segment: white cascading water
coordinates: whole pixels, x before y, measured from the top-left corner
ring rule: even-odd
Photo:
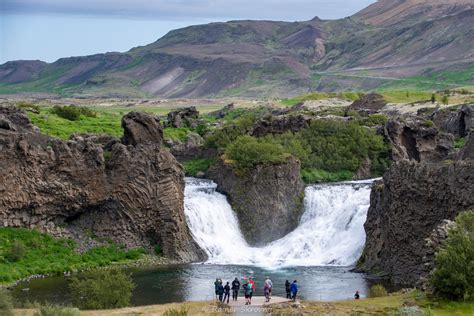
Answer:
[[[295,230],[284,237],[260,248],[250,247],[246,242],[239,228],[238,221],[225,196],[215,191],[216,185],[213,181],[187,178],[185,192],[185,210],[187,222],[193,237],[209,256],[208,263],[213,264],[230,264],[253,265],[268,268],[274,268],[288,266],[316,266],[333,265],[348,266],[353,264],[361,254],[365,241],[365,232],[363,227],[369,205],[371,181],[362,181],[308,186],[305,191],[304,210],[299,226]]]

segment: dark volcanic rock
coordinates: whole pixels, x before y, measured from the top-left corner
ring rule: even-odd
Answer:
[[[20,127],[29,125],[21,119],[16,131],[0,129],[0,225],[5,226],[36,228],[56,236],[71,237],[81,241],[86,240],[91,233],[100,238],[107,238],[129,247],[146,247],[150,249],[157,244],[161,245],[165,255],[178,261],[194,261],[203,259],[205,255],[192,239],[186,223],[183,206],[184,192],[184,177],[182,168],[168,151],[161,147],[162,132],[158,119],[154,116],[141,113],[129,113],[121,120],[125,131],[122,143],[116,138],[96,136],[78,135],[67,142],[45,136],[25,127],[21,132]],[[0,113],[13,112],[7,115],[11,122],[16,122],[16,117],[21,117],[21,112],[12,108],[1,108]]]
[[[167,116],[168,126],[176,128],[187,127],[196,127],[197,125],[196,121],[199,116],[199,111],[193,106],[181,109],[175,111],[169,112]]]
[[[433,249],[425,239],[429,238],[444,220],[453,220],[459,212],[474,208],[474,161],[447,161],[435,164],[402,161],[393,165],[385,175],[383,180],[375,183],[371,193],[371,205],[368,212],[365,228],[367,239],[364,252],[359,262],[359,266],[361,270],[387,275],[395,282],[407,285],[413,285],[428,274],[431,266],[427,261]]]
[[[208,148],[204,146],[204,140],[199,134],[193,133],[188,133],[186,140],[182,143],[176,143],[170,142],[171,147],[170,150],[173,155],[178,161],[183,162],[188,160],[197,159],[213,159],[217,157],[217,149],[213,148]]]
[[[441,130],[452,134],[457,137],[464,137],[468,136],[470,132],[474,127],[474,105],[464,105],[457,111],[453,111],[449,109],[443,109],[437,111],[431,115],[431,119]]]
[[[292,158],[286,163],[256,167],[245,175],[236,175],[232,168],[226,165],[221,161],[213,166],[208,173],[208,177],[217,183],[217,189],[228,197],[233,209],[237,215],[242,232],[249,244],[258,246],[266,244],[284,236],[296,228],[303,211],[304,185],[300,176],[300,162]]]
[[[453,135],[439,131],[437,127],[425,127],[421,121],[412,121],[402,122],[391,120],[385,126],[383,133],[387,141],[391,144],[392,150],[392,160],[396,161],[407,160],[421,162],[434,162],[443,160],[450,154],[454,147],[454,139]]]
[[[365,95],[351,104],[346,110],[354,110],[358,111],[363,114],[373,114],[379,112],[387,103],[382,95],[374,93],[369,94]]]
[[[292,115],[270,116],[261,119],[255,123],[253,128],[250,134],[257,137],[262,137],[269,134],[281,134],[289,131],[293,132],[297,132],[303,129],[308,127],[312,119],[311,117],[305,115],[299,114],[297,115]]]

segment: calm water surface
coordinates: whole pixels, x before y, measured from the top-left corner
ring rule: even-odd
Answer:
[[[339,300],[352,299],[355,291],[359,290],[364,298],[371,281],[363,274],[349,272],[349,267],[299,267],[283,268],[276,270],[267,270],[255,267],[228,265],[217,265],[191,264],[189,265],[166,266],[155,268],[141,268],[125,269],[130,272],[137,286],[133,293],[132,302],[135,306],[176,302],[210,300],[214,298],[214,282],[216,277],[222,278],[222,280],[231,282],[235,277],[242,278],[249,275],[253,276],[257,286],[256,295],[263,295],[263,281],[266,275],[272,279],[274,286],[273,295],[285,296],[285,280],[298,280],[301,298],[312,300]],[[70,296],[67,277],[57,276],[33,281],[17,286],[14,290],[15,299],[24,302],[45,302],[65,304],[70,303]]]

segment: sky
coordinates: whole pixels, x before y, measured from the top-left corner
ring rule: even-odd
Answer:
[[[52,62],[62,57],[79,56],[115,51],[124,52],[134,47],[152,43],[171,30],[191,25],[230,20],[247,19],[293,21],[309,20],[316,16],[325,19],[335,19],[350,16],[377,0],[195,0],[0,0],[0,64],[10,60],[28,59]]]

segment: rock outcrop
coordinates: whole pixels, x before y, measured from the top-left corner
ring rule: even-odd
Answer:
[[[217,183],[217,189],[228,197],[229,201],[237,215],[242,233],[250,245],[261,246],[284,236],[297,227],[303,211],[304,185],[300,176],[300,162],[291,157],[286,163],[271,165],[260,165],[244,175],[237,175],[231,167],[220,161],[208,170],[208,177]]]
[[[374,93],[370,93],[361,97],[361,98],[353,102],[346,110],[353,110],[357,111],[362,114],[367,115],[373,114],[379,112],[387,103],[382,95]]]
[[[161,245],[164,255],[181,262],[197,261],[205,258],[204,253],[193,240],[186,224],[183,206],[184,190],[184,176],[182,168],[171,154],[162,146],[162,129],[158,118],[152,115],[133,112],[126,115],[122,120],[124,135],[122,140],[106,136],[77,136],[68,141],[59,140],[35,132],[25,114],[18,109],[2,107],[0,111],[0,121],[9,121],[0,130],[0,226],[36,228],[54,235],[85,240],[91,237],[110,240],[128,247],[143,247],[151,249],[157,244]]]
[[[261,137],[265,136],[269,134],[281,134],[289,131],[293,132],[297,132],[303,129],[308,127],[312,119],[312,117],[306,115],[298,114],[296,115],[291,115],[269,116],[261,119],[254,124],[253,128],[250,133],[253,136],[257,137]]]
[[[360,270],[388,276],[396,283],[407,285],[414,285],[427,275],[430,271],[433,249],[425,239],[432,237],[434,233],[445,220],[453,220],[459,212],[474,208],[474,164],[472,160],[465,160],[455,161],[447,160],[440,163],[419,163],[412,161],[401,161],[394,164],[384,176],[383,180],[375,183],[371,193],[371,202],[365,225],[367,237],[365,249],[358,265]]]
[[[453,134],[455,137],[462,138],[468,136],[470,132],[474,127],[474,105],[464,105],[457,111],[453,111],[453,109],[441,109],[435,112],[431,115],[431,119],[442,131]]]
[[[184,108],[169,112],[167,116],[168,126],[173,128],[190,127],[195,128],[197,125],[197,121],[199,117],[199,112],[194,105],[190,107]]]
[[[404,121],[396,120],[391,120],[386,124],[382,133],[386,139],[391,145],[392,150],[391,157],[393,161],[397,161],[406,160],[420,162],[438,162],[448,157],[454,147],[454,135],[443,132],[433,126],[426,125],[426,122],[413,119],[408,119]]]

